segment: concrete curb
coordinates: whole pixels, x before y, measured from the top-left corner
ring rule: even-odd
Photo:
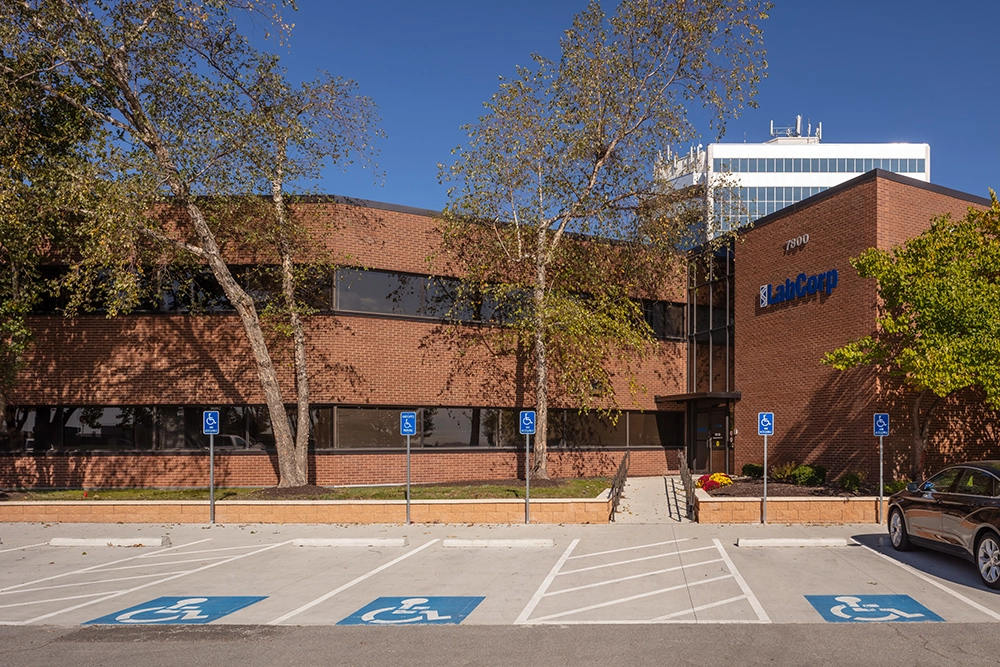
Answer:
[[[457,548],[551,548],[555,546],[554,540],[548,539],[445,539],[442,543],[442,547]]]
[[[846,547],[854,542],[845,538],[741,538],[737,540],[737,547]]]
[[[171,544],[169,537],[136,537],[134,538],[54,538],[49,541],[49,546],[80,547],[99,547],[103,546],[116,547],[165,547]]]
[[[408,538],[331,538],[327,539],[319,538],[310,538],[296,539],[292,541],[292,546],[301,547],[404,547],[408,545]]]

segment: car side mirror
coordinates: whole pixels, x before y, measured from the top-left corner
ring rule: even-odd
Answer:
[[[919,488],[917,483],[913,482],[911,482],[906,485],[906,490],[909,492],[917,492]]]

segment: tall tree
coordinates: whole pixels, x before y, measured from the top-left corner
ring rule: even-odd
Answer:
[[[931,433],[935,409],[945,397],[967,388],[980,389],[989,405],[1000,409],[1000,204],[991,190],[992,206],[985,211],[970,208],[964,219],[956,221],[945,215],[933,221],[930,229],[892,250],[869,249],[851,262],[862,277],[876,278],[881,310],[874,332],[825,355],[823,363],[840,370],[870,365],[886,372],[916,393],[911,410],[913,434],[910,477],[917,480],[923,475],[926,449]]]
[[[288,214],[282,192],[290,179],[312,172],[321,157],[342,158],[351,148],[369,152],[373,105],[347,82],[328,79],[316,88],[293,93],[273,57],[256,49],[237,28],[237,19],[261,22],[283,36],[288,32],[275,4],[259,0],[0,0],[0,21],[4,26],[4,77],[18,74],[10,63],[34,62],[37,71],[60,73],[64,80],[59,86],[40,78],[34,83],[46,96],[66,102],[100,123],[112,137],[101,157],[109,182],[114,184],[115,215],[90,217],[84,236],[87,240],[74,275],[77,294],[85,294],[96,279],[110,276],[108,313],[124,311],[138,303],[149,262],[179,253],[207,265],[239,316],[251,349],[269,415],[279,457],[279,487],[307,484],[308,400],[301,315],[286,285],[282,289],[295,345],[296,391],[301,436],[295,442],[261,316],[249,287],[239,282],[226,263],[225,248],[245,250],[255,241],[268,240],[276,244],[271,254],[291,274],[294,242],[303,231]],[[344,117],[362,119],[336,140],[323,137]],[[266,195],[273,205],[266,217],[247,195]],[[68,93],[72,85],[87,87],[93,97],[83,102]],[[355,107],[344,115],[332,115],[333,106],[348,98]]]
[[[501,80],[499,91],[485,104],[488,113],[466,128],[469,139],[452,166],[442,170],[442,179],[451,183],[447,238],[468,274],[482,281],[482,289],[501,302],[532,352],[538,439],[533,474],[547,477],[546,439],[552,354],[557,347],[563,385],[576,386],[575,397],[607,396],[611,389],[600,363],[612,348],[632,352],[650,341],[632,298],[641,274],[622,275],[623,264],[600,259],[600,253],[578,252],[570,237],[630,240],[646,249],[675,249],[690,239],[688,193],[671,193],[655,173],[660,149],[698,136],[687,109],[693,103],[708,108],[712,125],[721,135],[726,122],[752,102],[765,67],[761,25],[771,5],[765,0],[624,0],[609,18],[596,0],[577,15],[561,41],[562,56],[558,64],[534,54],[532,66],[518,67],[515,78]],[[483,239],[480,252],[469,252],[468,234]]]
[[[6,404],[32,336],[25,318],[47,287],[47,282],[40,271],[43,254],[55,246],[66,244],[72,237],[73,228],[68,219],[81,204],[93,204],[94,191],[79,187],[80,180],[74,176],[87,167],[87,144],[95,138],[96,124],[73,105],[44,95],[37,86],[40,78],[58,86],[58,75],[50,72],[40,72],[31,64],[22,63],[17,76],[0,77],[0,149],[0,440],[6,439]],[[67,91],[78,99],[85,99],[86,90]],[[18,64],[7,61],[6,65],[15,69]]]

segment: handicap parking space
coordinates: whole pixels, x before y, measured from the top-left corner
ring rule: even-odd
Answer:
[[[425,624],[530,625],[693,623],[1000,622],[1000,595],[982,586],[972,564],[928,551],[894,552],[878,527],[713,526],[681,524],[602,526],[143,526],[141,534],[164,534],[169,547],[50,547],[55,531],[30,525],[14,532],[6,525],[0,547],[0,624],[98,624],[403,625]],[[846,547],[739,547],[741,537],[760,536],[839,536]],[[61,536],[123,535],[128,526],[56,526]]]
[[[877,527],[866,527],[865,532],[844,533],[848,540],[845,547],[733,547],[729,552],[774,623],[861,622],[959,622],[968,623],[997,622],[1000,618],[1000,596],[979,584],[974,568],[970,563],[928,551],[918,551],[902,554],[893,550]]]

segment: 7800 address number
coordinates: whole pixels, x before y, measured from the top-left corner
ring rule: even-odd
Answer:
[[[809,240],[809,234],[804,234],[792,239],[791,239],[786,242],[785,249],[786,252],[791,250],[805,245]]]

